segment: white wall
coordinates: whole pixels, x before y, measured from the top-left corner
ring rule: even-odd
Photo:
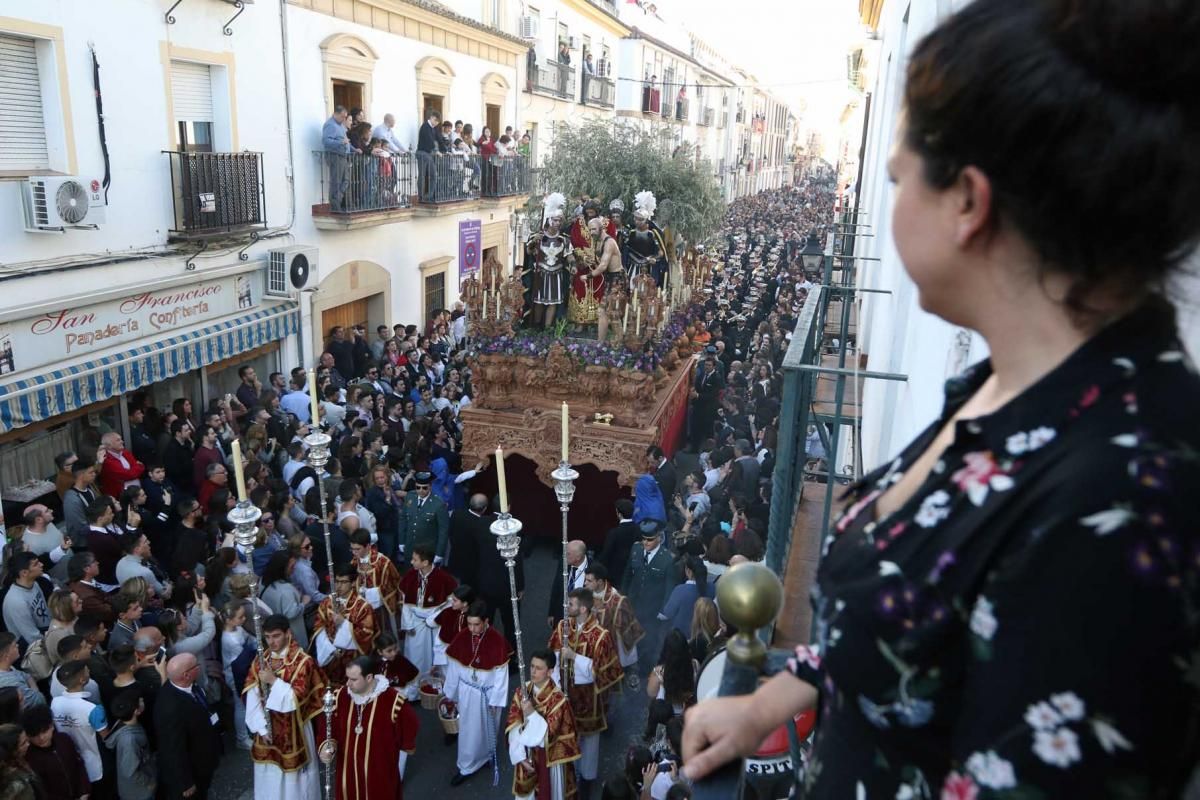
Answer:
[[[100,3],[65,0],[0,0],[0,15],[62,28],[78,175],[101,180],[104,173],[93,90],[91,56],[87,42],[94,42],[99,63],[106,135],[113,173],[104,225],[97,231],[73,230],[61,235],[24,233],[19,180],[0,180],[0,261],[11,268],[27,262],[90,254],[120,253],[133,249],[164,245],[173,220],[168,157],[160,152],[175,147],[169,135],[166,86],[160,43],[166,40],[179,47],[235,53],[235,84],[239,150],[262,151],[268,224],[286,224],[289,192],[286,176],[286,143],[279,49],[280,38],[277,5],[257,3],[235,22],[233,37],[224,37],[220,28],[231,15],[230,5],[194,2],[177,10],[177,25],[165,25],[162,4],[145,0],[110,0]],[[150,268],[144,263],[130,270],[83,270],[72,273],[72,288],[85,287],[94,281],[105,287]],[[0,291],[0,306],[22,298]],[[201,268],[215,260],[210,257],[201,261]]]

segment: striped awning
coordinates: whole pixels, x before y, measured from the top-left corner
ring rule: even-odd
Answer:
[[[16,381],[0,386],[0,434],[41,421],[225,360],[295,333],[300,329],[297,303],[283,303],[138,347]]]

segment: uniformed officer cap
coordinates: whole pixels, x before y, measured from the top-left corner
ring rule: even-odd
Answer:
[[[414,477],[417,485],[422,486],[431,484],[432,476],[430,472],[426,471],[416,472]]]
[[[638,523],[642,539],[653,539],[658,537],[661,523],[657,520],[653,519],[648,519]]]

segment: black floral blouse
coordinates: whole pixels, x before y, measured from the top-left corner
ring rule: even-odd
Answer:
[[[991,373],[986,361],[947,383],[944,414],[894,461],[855,484],[822,563],[813,597],[818,622],[815,644],[797,648],[791,670],[820,689],[820,722],[803,796],[844,800],[1014,800],[1179,797],[1197,756],[1200,733],[1200,380],[1177,339],[1171,307],[1157,302],[1108,327],[1027,391],[990,416],[957,422],[954,442],[910,501],[887,518],[875,520],[875,502],[925,450],[939,430]]]

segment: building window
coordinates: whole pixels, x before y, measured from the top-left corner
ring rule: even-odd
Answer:
[[[357,37],[347,34],[336,34],[324,40],[320,46],[325,75],[327,112],[331,114],[337,105],[344,105],[347,109],[358,107],[366,110],[370,120],[380,116],[372,113],[372,81],[374,65],[379,57],[369,45]]]
[[[10,23],[28,36],[0,31],[0,175],[24,175],[54,172],[70,174],[76,170],[73,131],[61,29],[0,17],[0,29]]]
[[[213,152],[214,107],[212,93],[212,74],[210,65],[172,60],[171,65],[171,90],[178,149],[187,152]]]
[[[427,322],[433,318],[435,312],[445,307],[445,279],[446,275],[445,270],[424,276],[424,321]]]

